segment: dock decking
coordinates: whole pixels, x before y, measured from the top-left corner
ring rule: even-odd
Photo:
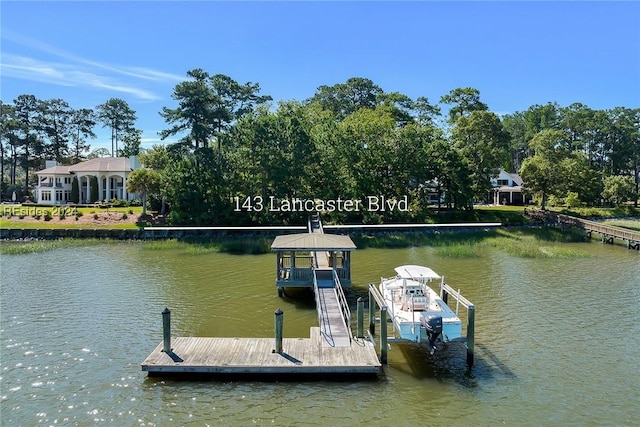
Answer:
[[[323,345],[319,327],[311,327],[310,338],[283,338],[282,353],[275,353],[275,343],[273,338],[228,338],[176,337],[172,338],[172,353],[163,353],[163,342],[142,362],[142,370],[151,374],[176,373],[229,374],[283,374],[287,375],[306,374],[328,374],[377,375],[381,368],[373,343],[362,339],[347,347],[332,347]]]

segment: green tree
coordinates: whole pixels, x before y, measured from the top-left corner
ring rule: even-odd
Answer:
[[[562,161],[568,157],[567,146],[568,137],[563,131],[548,129],[540,132],[531,140],[530,144],[532,149],[535,153],[533,157],[525,159],[520,170],[520,174],[529,193],[539,196],[541,203],[541,208],[546,209],[547,198],[551,195],[558,195],[563,184],[563,180],[566,176],[560,165]]]
[[[110,157],[111,153],[107,148],[101,147],[102,148],[97,148],[91,151],[87,157],[88,159],[92,159],[106,157]]]
[[[604,179],[604,189],[602,193],[603,198],[609,203],[615,206],[625,202],[633,198],[634,196],[634,188],[635,184],[633,178],[629,176],[613,175],[614,176],[609,176]]]
[[[166,211],[166,196],[169,183],[166,174],[166,169],[170,161],[169,153],[165,145],[155,144],[150,149],[140,152],[139,157],[140,162],[144,165],[144,167],[152,169],[158,172],[160,176],[160,182],[159,191],[161,199],[161,205],[160,212],[163,216]]]
[[[52,99],[39,102],[39,109],[38,126],[40,131],[49,142],[43,148],[43,153],[46,157],[55,159],[58,163],[62,163],[69,153],[69,144],[73,136],[72,131],[73,111],[67,102],[61,99]]]
[[[167,201],[171,208],[168,217],[169,223],[173,225],[228,225],[233,219],[232,205],[229,199],[229,188],[224,172],[228,170],[226,155],[222,153],[217,153],[210,148],[200,148],[192,156],[184,157],[170,163],[167,168],[167,180],[169,184],[167,191]]]
[[[85,158],[84,153],[88,152],[90,146],[87,142],[87,138],[96,138],[96,134],[92,131],[96,123],[96,118],[93,110],[84,108],[83,109],[75,110],[74,109],[70,124],[72,135],[72,146],[71,148],[73,163],[78,163]]]
[[[449,110],[449,120],[453,125],[457,120],[470,114],[474,111],[487,111],[488,107],[486,104],[480,101],[480,94],[479,90],[469,87],[464,88],[457,88],[452,90],[447,94],[442,96],[440,100],[441,103],[449,105],[453,105]]]
[[[15,141],[16,145],[22,149],[22,163],[25,175],[24,189],[25,194],[29,194],[29,171],[32,161],[31,155],[37,151],[37,147],[41,145],[41,140],[38,138],[37,131],[39,125],[38,121],[39,101],[34,95],[19,95],[14,101],[14,115],[17,126],[14,131],[17,137]]]
[[[568,208],[577,207],[581,205],[581,201],[579,195],[575,192],[569,191],[567,194],[565,199],[565,203]]]
[[[531,156],[531,151],[529,147],[529,141],[527,138],[527,125],[523,112],[514,112],[516,113],[506,115],[501,119],[505,130],[510,134],[510,158],[508,163],[503,165],[502,168],[507,171],[515,171],[519,170],[524,159]]]
[[[111,128],[111,157],[116,156],[119,151],[118,143],[124,140],[125,136],[134,129],[134,125],[137,118],[135,111],[130,108],[126,101],[116,98],[112,98],[96,107],[98,120],[104,125],[102,126]]]
[[[142,215],[146,215],[147,211],[147,195],[158,190],[160,186],[160,176],[156,170],[145,168],[140,168],[131,172],[127,179],[126,185],[128,193],[139,193],[141,197],[143,209]]]
[[[196,69],[186,72],[190,80],[180,83],[174,87],[172,98],[178,102],[178,107],[173,109],[163,107],[161,115],[171,127],[158,133],[162,139],[188,132],[181,140],[181,144],[192,145],[194,150],[207,147],[212,140],[217,139],[218,149],[221,149],[222,133],[227,130],[228,126],[244,115],[254,110],[255,107],[269,101],[272,97],[257,95],[260,89],[259,85],[249,82],[242,85],[226,75],[218,74],[212,76],[201,69]]]
[[[98,191],[98,182],[97,177],[93,176],[90,177],[89,183],[90,187],[89,198],[88,202],[90,203],[94,203],[98,200],[99,196]]]
[[[398,154],[394,138],[395,120],[392,109],[383,105],[374,109],[362,108],[347,116],[340,124],[344,137],[344,145],[341,150],[343,154],[348,161],[355,186],[357,197],[363,198],[380,194],[393,195],[392,177],[397,173],[395,166]]]
[[[497,115],[491,112],[480,110],[475,110],[458,118],[452,132],[452,137],[454,145],[466,162],[471,173],[472,191],[476,200],[482,201],[486,199],[491,187],[491,178],[498,174],[500,167],[508,160],[510,138]]]
[[[366,78],[358,77],[353,77],[348,79],[345,83],[339,83],[332,86],[323,85],[318,87],[313,97],[308,102],[317,103],[324,109],[332,112],[335,118],[340,121],[362,108],[373,109],[382,102],[380,96],[384,93],[382,89],[371,80]]]
[[[137,156],[140,152],[141,139],[142,135],[142,130],[138,129],[128,129],[123,139],[123,148],[118,152],[118,156],[125,157],[133,156]]]
[[[5,162],[8,162],[10,167],[9,174],[9,185],[16,185],[16,174],[18,159],[18,149],[20,142],[19,131],[20,125],[16,118],[14,106],[0,101],[0,143],[1,167],[0,180],[4,185],[5,181]]]
[[[77,176],[74,176],[72,183],[70,194],[70,199],[72,203],[77,204],[79,203],[80,199],[79,189],[79,185]]]

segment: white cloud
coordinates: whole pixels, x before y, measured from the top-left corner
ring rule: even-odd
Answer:
[[[174,84],[184,80],[184,77],[144,67],[119,66],[100,62],[81,57],[45,43],[15,33],[7,29],[3,29],[2,37],[24,47],[30,48],[34,52],[28,56],[3,52],[0,64],[0,72],[4,76],[65,86],[84,87],[111,91],[128,94],[143,100],[157,100],[162,98],[148,88],[151,83],[163,83]],[[41,52],[49,56],[58,57],[57,61],[41,59],[37,52]],[[162,86],[161,90],[165,92],[166,88]]]
[[[157,100],[162,98],[153,92],[112,76],[105,75],[92,70],[68,64],[41,61],[33,58],[9,54],[4,54],[0,63],[0,71],[3,76],[52,84],[63,86],[84,87],[129,94],[143,100]]]

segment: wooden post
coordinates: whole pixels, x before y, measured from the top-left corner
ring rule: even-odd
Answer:
[[[275,312],[275,352],[281,354],[283,350],[282,351],[283,329],[283,312],[279,307]]]
[[[471,304],[468,308],[468,313],[467,336],[467,355],[466,359],[468,367],[472,367],[474,362],[474,344],[475,322],[475,306]]]
[[[381,307],[380,312],[380,320],[381,324],[380,329],[380,352],[381,354],[380,359],[381,363],[386,364],[387,362],[387,323],[386,325],[387,319],[387,307]]]
[[[171,353],[171,333],[170,329],[171,317],[171,312],[167,307],[162,311],[163,327],[163,352],[167,353]]]
[[[363,338],[364,336],[363,330],[364,304],[362,297],[359,297],[357,301],[357,335],[356,333],[357,338]]]
[[[369,293],[369,330],[372,336],[375,336],[375,310],[376,302],[370,290]]]

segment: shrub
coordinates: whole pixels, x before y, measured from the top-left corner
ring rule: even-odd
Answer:
[[[128,203],[126,200],[122,199],[115,199],[117,200],[112,200],[111,203],[113,207],[125,207],[129,204]]]
[[[131,216],[132,215],[134,214],[134,211],[131,209],[129,209],[128,212]]]
[[[122,215],[122,219],[125,220],[128,218],[127,213],[123,213]]]
[[[50,211],[45,211],[44,216],[44,221],[50,221],[52,219],[52,215],[51,215]]]
[[[134,199],[129,202],[129,206],[142,206],[142,204],[140,200],[138,199]]]
[[[20,219],[24,219],[25,215],[21,214],[17,217]]]
[[[99,217],[98,214],[94,213],[93,218],[94,220],[98,220]]]

